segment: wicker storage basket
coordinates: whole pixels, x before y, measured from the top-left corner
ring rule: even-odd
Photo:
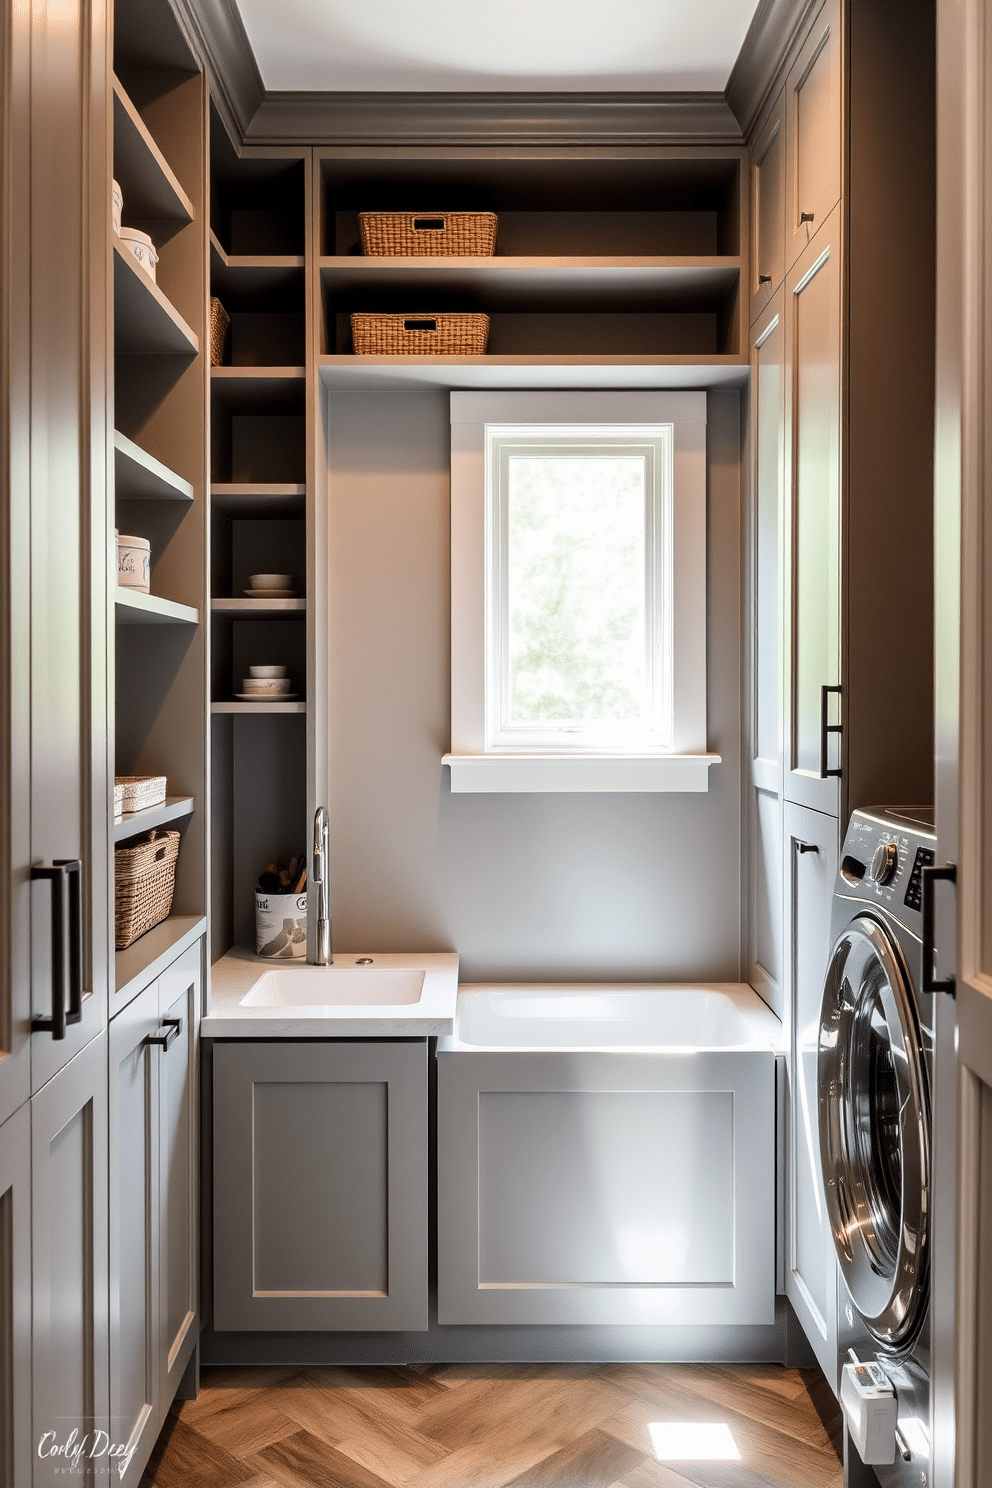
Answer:
[[[213,296],[210,301],[210,351],[211,365],[216,366],[223,365],[226,335],[230,322],[230,318],[219,299]]]
[[[115,945],[118,950],[124,949],[152,927],[168,917],[173,897],[176,862],[181,834],[177,831],[164,830],[152,832],[135,844],[115,850]]]
[[[358,213],[363,252],[370,256],[492,256],[495,251],[498,218],[492,213],[463,212],[447,213],[365,213]]]
[[[432,355],[482,355],[486,349],[489,331],[489,316],[476,313],[453,313],[408,315],[356,313],[350,316],[355,354]]]
[[[125,812],[133,812],[163,803],[166,798],[167,776],[115,776],[114,797],[114,815],[118,816]]]

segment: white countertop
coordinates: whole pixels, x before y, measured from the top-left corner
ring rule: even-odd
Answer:
[[[279,961],[260,958],[248,947],[235,947],[212,966],[210,1011],[201,1021],[201,1036],[214,1039],[279,1038],[424,1037],[452,1032],[458,985],[458,957],[456,953],[384,953],[361,951],[334,951],[333,964],[336,968],[353,968],[368,958],[369,964],[378,969],[423,971],[424,979],[418,1002],[398,1004],[321,1004],[243,1005],[243,1000],[267,974],[304,978],[326,970],[303,962]]]

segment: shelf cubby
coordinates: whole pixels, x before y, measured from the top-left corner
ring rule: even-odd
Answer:
[[[176,355],[193,357],[199,352],[199,338],[158,285],[136,262],[115,236],[113,242],[115,329],[115,350],[117,355]]]
[[[123,224],[139,227],[144,223],[175,222],[177,227],[194,219],[195,211],[192,203],[120,80],[114,76],[113,89],[114,175],[120,186],[124,205]]]
[[[188,504],[194,500],[194,486],[120,432],[114,431],[115,472],[115,491],[117,500],[138,501],[163,500]]]
[[[230,518],[247,519],[276,519],[301,518],[305,517],[306,485],[302,483],[228,483],[214,483],[211,488],[211,500],[214,511]]]

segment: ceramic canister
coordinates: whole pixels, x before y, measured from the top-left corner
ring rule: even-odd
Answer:
[[[150,591],[150,541],[141,537],[119,535],[117,541],[117,582],[119,586],[145,593]]]
[[[119,236],[122,246],[130,252],[137,262],[154,282],[156,279],[156,267],[159,256],[149,235],[136,229],[121,227]]]

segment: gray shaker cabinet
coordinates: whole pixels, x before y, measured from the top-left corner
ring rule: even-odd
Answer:
[[[0,1254],[5,1260],[0,1272],[0,1317],[6,1321],[0,1336],[0,1483],[5,1485],[30,1484],[32,1460],[30,1374],[23,1362],[31,1358],[31,1268],[30,1107],[25,1104],[0,1127]]]
[[[112,1438],[134,1449],[122,1481],[137,1485],[193,1349],[198,1331],[196,1292],[195,1049],[201,997],[201,943],[195,943],[119,1013],[110,1025],[110,1401]]]
[[[315,1331],[424,1330],[427,1326],[427,1047],[425,1041],[317,1042],[216,1042],[213,1063],[214,1325],[217,1330]]]

